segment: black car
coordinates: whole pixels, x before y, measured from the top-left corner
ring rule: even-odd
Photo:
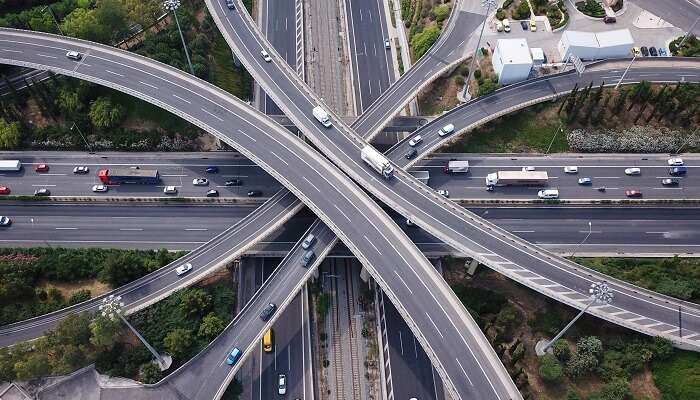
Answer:
[[[226,0],[226,4],[229,9],[235,9],[235,5],[234,0]]]
[[[528,31],[529,29],[528,22],[526,21],[520,21],[520,25],[521,25],[523,31]]]
[[[649,52],[647,48],[648,47],[642,46],[640,50],[642,54],[642,55],[646,57],[649,56]]]
[[[411,149],[405,154],[405,158],[407,159],[411,159],[417,155],[417,150],[415,149]]]
[[[262,191],[258,190],[251,190],[247,192],[247,196],[250,197],[258,197],[263,195]]]
[[[51,193],[48,189],[44,188],[39,189],[35,190],[34,195],[37,196],[50,196],[51,194]]]
[[[263,310],[260,315],[260,318],[264,321],[268,321],[276,309],[276,305],[273,303],[269,303]]]
[[[205,169],[206,173],[217,173],[219,172],[219,168],[216,166],[210,166]]]
[[[688,170],[687,167],[683,166],[677,166],[669,169],[669,174],[673,176],[677,176],[684,175],[686,174]]]
[[[206,197],[219,197],[219,193],[218,190],[213,189],[208,191],[207,190]]]
[[[239,186],[243,185],[243,181],[239,179],[232,179],[225,182],[225,186]]]
[[[649,47],[649,51],[650,55],[655,57],[658,56],[658,53],[656,48],[652,46],[653,47]]]

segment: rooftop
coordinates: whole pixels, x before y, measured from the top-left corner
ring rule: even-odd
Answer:
[[[499,39],[497,43],[497,49],[499,49],[500,59],[502,64],[532,64],[532,60],[529,47],[525,38],[519,38],[517,39]]]

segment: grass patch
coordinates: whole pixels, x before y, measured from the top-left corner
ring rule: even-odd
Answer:
[[[243,100],[249,100],[252,96],[252,79],[248,72],[242,68],[236,67],[233,63],[233,56],[223,36],[219,35],[212,44],[210,56],[211,65],[210,76],[210,81],[215,85],[225,90]]]
[[[549,108],[549,104],[540,104],[519,112],[502,117],[481,128],[477,128],[462,140],[440,150],[442,152],[459,153],[463,152],[478,153],[482,152],[497,153],[530,152],[545,152],[556,130],[559,126],[560,120],[556,113],[556,109],[543,112]],[[565,135],[561,133],[556,136],[550,150],[551,153],[567,151],[569,147]]]
[[[661,393],[664,400],[695,400],[700,399],[700,354],[689,352],[678,352],[673,358],[666,360],[653,362],[652,367],[655,384]]]

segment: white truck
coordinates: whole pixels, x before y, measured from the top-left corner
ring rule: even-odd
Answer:
[[[328,128],[332,126],[332,124],[329,115],[322,107],[318,106],[316,106],[312,111],[312,112],[314,116],[324,127]]]
[[[365,146],[361,151],[361,157],[363,161],[369,165],[386,179],[390,179],[393,175],[393,168],[389,161],[384,156],[371,146]]]
[[[448,173],[465,173],[469,172],[469,162],[465,160],[464,161],[456,160],[452,160],[447,163],[443,168],[443,172]]]
[[[487,174],[486,178],[485,178],[487,186],[517,186],[515,185],[524,186],[539,186],[546,185],[548,181],[548,175],[546,171],[498,171],[494,173]]]
[[[429,171],[421,170],[417,170],[419,171],[410,171],[410,174],[420,181],[422,183],[426,185],[430,184],[429,183],[429,179],[430,175],[429,176]]]
[[[22,166],[21,161],[17,160],[0,160],[0,171],[7,172],[16,172],[21,170]]]

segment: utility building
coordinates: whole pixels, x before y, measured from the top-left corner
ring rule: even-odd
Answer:
[[[493,54],[492,63],[494,70],[498,76],[498,80],[499,84],[508,84],[520,81],[526,80],[531,72],[533,62],[526,39],[499,39]]]
[[[558,48],[562,61],[567,61],[572,54],[583,60],[593,60],[611,58],[622,58],[630,55],[630,50],[634,45],[634,41],[630,32],[628,29],[617,30],[593,33],[594,32],[565,31],[562,36],[558,44]]]

